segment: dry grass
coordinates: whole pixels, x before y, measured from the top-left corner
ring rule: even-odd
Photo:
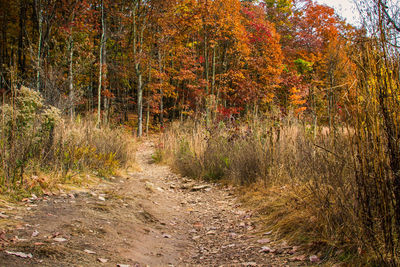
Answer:
[[[175,124],[163,137],[159,153],[164,160],[184,175],[209,180],[227,182],[239,186],[242,200],[256,210],[267,227],[273,229],[278,236],[309,249],[322,251],[322,258],[326,260],[334,258],[350,263],[360,262],[367,263],[375,257],[369,257],[360,257],[359,252],[372,250],[365,242],[362,233],[363,226],[359,218],[357,207],[357,191],[354,172],[351,135],[347,129],[331,134],[324,129],[318,133],[315,139],[308,127],[296,123],[277,126],[271,121],[262,121],[243,126],[226,126],[222,124],[209,129],[191,122],[181,125]]]

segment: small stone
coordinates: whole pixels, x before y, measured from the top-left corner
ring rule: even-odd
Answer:
[[[320,261],[321,260],[317,257],[319,256],[313,255],[309,257],[310,262],[311,262],[315,263]]]
[[[29,253],[17,252],[6,251],[5,250],[6,254],[17,256],[23,258],[31,258],[33,257],[31,253]]]
[[[32,237],[34,237],[38,236],[39,232],[40,231],[34,230],[32,234]]]
[[[102,258],[98,258],[97,260],[102,263],[107,263],[108,261],[108,259]]]

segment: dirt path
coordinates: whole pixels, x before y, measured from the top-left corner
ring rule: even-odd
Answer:
[[[211,184],[201,183],[178,177],[166,166],[157,165],[152,162],[153,147],[151,141],[146,141],[140,146],[137,156],[141,171],[129,173],[124,177],[115,178],[110,182],[105,182],[89,190],[78,189],[52,196],[36,199],[32,198],[25,206],[2,206],[9,209],[0,214],[0,220],[12,222],[14,226],[0,236],[0,266],[118,266],[204,266],[295,266],[299,263],[293,261],[297,254],[296,249],[283,244],[275,244],[271,234],[261,234],[252,221],[251,213],[242,209],[234,196],[227,190]],[[25,253],[18,255],[9,255],[16,252]]]

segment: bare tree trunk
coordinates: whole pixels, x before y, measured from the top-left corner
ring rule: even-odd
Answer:
[[[41,64],[42,42],[42,32],[43,34],[42,25],[43,21],[42,6],[41,0],[36,0],[36,5],[38,17],[38,27],[39,35],[38,39],[37,58],[37,63],[36,82],[36,90],[39,91],[40,91],[41,81],[40,82],[41,76],[40,78]]]
[[[146,106],[147,104],[146,117],[146,134],[147,136],[149,132],[149,128],[150,112],[150,91],[148,88],[147,93],[147,101]],[[152,83],[151,82],[152,75],[151,74],[151,58],[149,61],[149,67],[148,80],[148,84]]]
[[[75,109],[74,105],[75,97],[73,83],[73,59],[74,47],[73,49],[74,43],[72,33],[72,28],[71,30],[71,34],[69,38],[69,92],[70,112],[70,117],[71,121],[73,121],[75,116]]]
[[[105,35],[105,31],[104,12],[104,7],[103,0],[101,2],[101,15],[102,29],[102,33],[100,42],[99,69],[99,75],[98,94],[98,102],[97,121],[96,126],[100,128],[101,120],[101,98],[103,69],[103,50]]]
[[[133,52],[135,60],[135,69],[137,81],[137,112],[138,118],[137,137],[141,137],[143,133],[143,90],[142,73],[140,61],[138,57],[142,52],[143,34],[144,29],[143,24],[140,30],[139,37],[138,34],[136,17],[136,13],[139,3],[137,0],[133,9]],[[139,41],[139,51],[137,48],[137,41]]]
[[[160,86],[160,124],[162,128],[164,125],[164,111],[163,94],[164,94],[162,86],[163,81],[162,76],[161,74],[163,70],[162,69],[162,60],[161,49],[159,48],[158,54],[159,68],[160,82],[159,80]]]

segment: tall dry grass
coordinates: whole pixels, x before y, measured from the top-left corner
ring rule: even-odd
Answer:
[[[372,264],[376,259],[380,264],[385,262],[378,259],[377,255],[369,252],[374,251],[370,243],[366,241],[365,226],[362,221],[353,153],[354,143],[354,131],[344,130],[330,134],[326,129],[320,129],[315,138],[311,128],[299,123],[277,123],[266,120],[244,125],[226,125],[221,123],[213,128],[207,128],[198,123],[190,122],[172,125],[171,129],[164,134],[161,145],[162,149],[160,154],[164,160],[184,175],[208,180],[228,182],[239,186],[244,201],[257,209],[260,219],[280,237],[300,245],[308,249],[322,251],[321,259],[325,260],[333,258],[353,264]]]

